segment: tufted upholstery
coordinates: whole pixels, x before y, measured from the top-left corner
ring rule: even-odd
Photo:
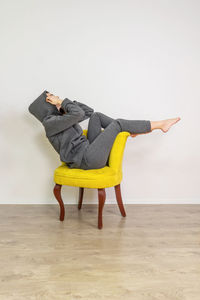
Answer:
[[[54,176],[54,180],[56,184],[74,186],[78,187],[93,188],[105,188],[115,186],[121,182],[122,178],[122,163],[124,150],[127,138],[131,133],[123,131],[118,134],[113,144],[109,157],[108,162],[108,166],[98,169],[82,170],[84,169],[71,169],[63,162],[59,167],[55,169]],[[87,136],[87,130],[83,130],[83,134]]]

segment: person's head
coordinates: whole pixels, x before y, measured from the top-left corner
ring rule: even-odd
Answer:
[[[43,120],[46,116],[54,114],[58,116],[59,112],[56,106],[47,101],[47,93],[50,93],[46,90],[44,90],[29,106],[28,108],[29,112],[35,116],[40,122],[43,122]]]

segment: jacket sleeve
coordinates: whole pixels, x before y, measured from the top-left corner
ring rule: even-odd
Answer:
[[[43,119],[42,123],[44,127],[46,132],[46,136],[49,137],[59,133],[65,130],[79,122],[83,120],[85,116],[85,114],[84,110],[67,98],[65,98],[61,104],[62,109],[66,112],[66,113],[62,115],[48,115]]]
[[[83,108],[81,109],[85,112],[85,116],[83,120],[85,120],[91,116],[94,111],[94,109],[93,109],[87,105],[82,103],[75,100],[73,102],[81,108]]]

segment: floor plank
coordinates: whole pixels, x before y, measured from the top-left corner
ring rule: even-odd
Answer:
[[[83,205],[82,210],[78,210],[76,205],[65,205],[66,213],[64,222],[59,222],[59,210],[58,205],[0,205],[0,300],[48,300],[72,300],[81,299],[90,300],[106,299],[117,300],[121,299],[150,300],[200,300],[200,205],[125,205],[126,217],[122,218],[117,205],[105,205],[103,215],[103,230],[98,230],[97,225],[97,205]]]

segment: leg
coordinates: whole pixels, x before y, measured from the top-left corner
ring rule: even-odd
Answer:
[[[87,148],[84,154],[84,159],[86,163],[86,167],[84,164],[80,168],[87,169],[96,169],[101,168],[105,166],[108,160],[111,149],[114,141],[119,132],[124,131],[140,133],[149,132],[151,131],[150,124],[150,120],[133,120],[119,119],[115,119],[109,123],[103,125],[107,125],[105,129],[101,132]]]
[[[78,209],[80,210],[82,206],[83,197],[84,189],[85,188],[80,187],[79,190],[79,198]]]
[[[90,144],[94,141],[97,136],[101,133],[101,128],[106,128],[114,119],[100,112],[94,112],[91,116],[89,120],[88,126],[87,139],[89,140]]]
[[[126,131],[132,133],[136,133],[140,134],[143,133],[147,133],[151,132],[151,121],[147,120],[131,120],[123,119],[119,118],[121,119],[116,119],[119,123],[121,127],[121,131]]]
[[[63,201],[61,195],[61,189],[62,185],[58,184],[55,184],[54,189],[53,191],[56,198],[60,206],[60,221],[63,221],[65,216],[65,209]]]
[[[168,119],[156,121],[150,121],[151,125],[151,131],[156,130],[154,129],[159,129],[163,131],[163,132],[167,132],[172,125],[178,122],[181,118],[179,117],[175,118]],[[133,137],[137,135],[139,134],[131,134],[132,138]],[[142,134],[141,132],[140,134]]]
[[[98,208],[98,228],[101,229],[102,229],[103,224],[102,221],[102,214],[105,201],[106,197],[105,188],[99,188],[98,191],[98,199],[99,203]]]
[[[115,188],[115,192],[118,205],[119,208],[122,216],[125,217],[126,215],[126,214],[123,204],[121,193],[120,184],[117,185],[113,188]]]

